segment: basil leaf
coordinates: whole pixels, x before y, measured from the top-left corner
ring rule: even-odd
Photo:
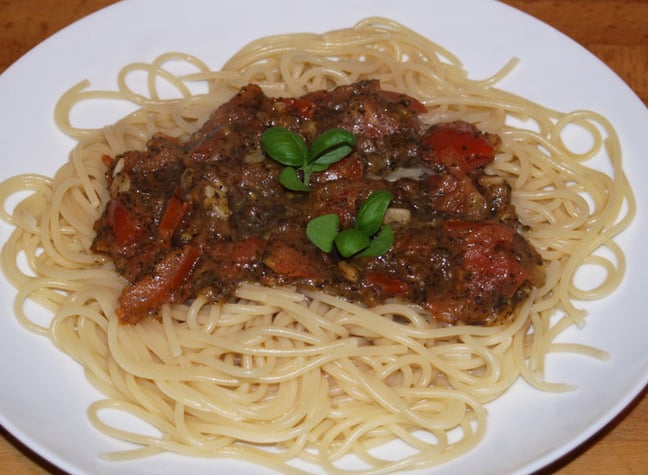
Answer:
[[[362,204],[358,212],[355,222],[355,228],[369,236],[373,235],[379,230],[384,218],[385,213],[392,199],[392,194],[387,191],[381,190],[372,193]]]
[[[263,132],[261,139],[261,143],[262,147],[269,156],[276,161],[285,165],[297,167],[304,164],[308,155],[308,148],[302,136],[290,130],[280,127],[271,127]]]
[[[309,191],[310,187],[305,184],[296,173],[296,169],[292,167],[286,167],[279,173],[279,180],[282,185],[286,188],[295,191]]]
[[[352,151],[352,147],[345,145],[338,145],[338,146],[328,151],[324,154],[315,159],[314,164],[323,165],[329,165],[337,162],[346,157]]]
[[[337,214],[328,214],[326,215],[322,215],[312,219],[307,223],[306,230],[307,236],[311,242],[324,252],[329,253],[333,250],[334,240],[338,232],[339,222],[339,218]]]
[[[264,131],[261,137],[261,147],[270,158],[286,166],[303,170],[304,176],[301,185],[297,183],[295,170],[282,172],[284,176],[279,179],[286,188],[297,191],[310,191],[308,184],[312,173],[324,171],[329,165],[342,159],[351,152],[356,142],[354,135],[349,131],[342,129],[330,129],[316,137],[309,149],[302,135],[282,127],[270,127]]]
[[[369,246],[370,240],[368,236],[355,228],[347,228],[338,233],[334,240],[336,246],[340,254],[344,257],[349,257],[361,251]]]
[[[320,164],[316,162],[311,163],[313,164],[308,165],[313,172],[320,172],[324,171],[328,168],[328,164]]]
[[[308,152],[308,160],[310,163],[330,150],[345,145],[349,150],[348,154],[356,141],[354,135],[349,131],[342,129],[330,129],[317,136],[313,141]],[[342,158],[341,156],[336,161]]]
[[[380,256],[389,250],[393,244],[394,236],[392,228],[388,225],[387,225],[382,228],[378,234],[370,243],[368,247],[359,254],[359,256]]]

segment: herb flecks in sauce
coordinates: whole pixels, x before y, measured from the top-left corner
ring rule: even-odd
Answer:
[[[544,283],[542,259],[525,238],[511,201],[511,189],[504,179],[484,172],[497,150],[499,138],[462,121],[430,125],[421,122],[422,104],[410,96],[380,89],[378,81],[363,81],[326,91],[315,91],[298,98],[269,98],[257,85],[249,84],[214,112],[199,131],[182,140],[162,134],[153,135],[144,151],[129,151],[105,160],[109,199],[103,214],[95,224],[96,236],[91,250],[110,256],[118,273],[128,281],[119,299],[121,320],[130,324],[157,312],[163,303],[188,303],[200,295],[215,303],[230,299],[241,282],[256,282],[269,286],[287,285],[320,290],[370,306],[394,299],[418,305],[435,318],[451,323],[490,324],[506,319],[533,287]],[[276,127],[290,132],[288,165],[267,157],[261,147],[261,136]],[[279,180],[288,172],[309,190],[288,190]]]

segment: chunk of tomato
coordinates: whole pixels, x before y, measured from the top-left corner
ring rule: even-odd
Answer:
[[[389,275],[383,272],[371,271],[365,273],[363,280],[365,284],[378,288],[383,292],[391,295],[406,294],[409,290],[409,285],[405,282]]]
[[[436,125],[430,128],[422,139],[422,158],[430,163],[442,165],[451,170],[457,169],[466,174],[489,163],[494,159],[495,149],[490,136],[481,132],[474,126],[464,122],[457,121],[448,123]]]
[[[297,249],[286,242],[278,241],[273,244],[263,261],[266,266],[276,273],[288,277],[312,279],[318,279],[322,277],[321,268],[320,263],[313,258],[301,252]]]
[[[476,290],[480,292],[497,292],[510,299],[527,278],[528,274],[515,251],[515,230],[502,224],[496,223],[474,223],[456,220],[448,220],[443,223],[448,236],[461,242],[463,266],[472,275]]]
[[[134,242],[141,232],[142,226],[135,216],[117,199],[112,199],[108,204],[107,211],[109,224],[115,235],[115,239],[118,246],[123,248]]]
[[[177,292],[190,276],[201,255],[201,249],[196,246],[189,245],[180,249],[172,251],[163,258],[146,277],[124,288],[119,299],[120,307],[116,313],[124,323],[135,323],[152,311],[164,303],[172,303]]]
[[[232,243],[231,257],[235,264],[244,265],[253,263],[260,259],[261,256],[266,245],[266,241],[264,239],[254,238],[248,238]]]
[[[159,225],[159,236],[164,241],[169,241],[178,227],[181,223],[190,208],[189,204],[181,200],[181,199],[174,195],[167,202],[165,211]]]

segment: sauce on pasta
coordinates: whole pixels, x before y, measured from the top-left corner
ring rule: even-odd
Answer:
[[[236,288],[245,281],[271,286],[288,285],[321,290],[372,306],[396,299],[423,307],[435,318],[453,323],[484,324],[507,318],[532,285],[540,287],[544,279],[541,257],[518,231],[523,229],[510,202],[510,186],[501,178],[486,174],[483,168],[494,160],[497,137],[480,132],[465,121],[426,125],[418,117],[426,108],[412,97],[382,90],[377,81],[368,80],[327,91],[316,91],[297,98],[268,98],[257,85],[248,85],[222,106],[186,142],[158,134],[148,141],[146,151],[129,151],[110,159],[106,176],[111,198],[97,224],[93,250],[106,253],[115,261],[118,271],[130,281],[121,294],[119,313],[123,321],[133,323],[167,303],[183,303],[202,294],[214,302],[231,298]],[[358,142],[348,156],[312,176],[310,191],[291,191],[278,182],[282,166],[265,155],[259,143],[264,129],[279,126],[301,133],[308,143],[327,129],[340,128],[351,131]],[[325,253],[306,239],[308,220],[327,214],[336,215],[343,230],[354,226],[360,205],[376,190],[388,191],[393,197],[386,217],[394,235],[394,245],[379,256],[352,255],[346,258],[338,252]]]

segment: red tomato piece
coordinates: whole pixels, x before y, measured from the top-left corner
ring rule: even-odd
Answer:
[[[171,303],[174,299],[174,294],[190,276],[201,255],[200,247],[190,245],[170,253],[161,260],[147,276],[131,285],[124,288],[119,299],[120,307],[117,313],[122,321],[128,323],[135,323],[142,318],[149,312],[157,308],[164,303]]]
[[[164,241],[169,241],[187,213],[190,207],[188,203],[182,201],[181,199],[174,195],[168,201],[162,218],[159,225],[159,232],[160,238]]]
[[[134,215],[117,199],[112,199],[108,204],[108,221],[115,235],[117,245],[122,248],[134,242],[141,232],[142,227]]]
[[[233,261],[238,264],[244,265],[253,263],[260,258],[266,245],[266,241],[264,239],[252,238],[248,238],[241,241],[235,242],[232,245],[231,256]]]
[[[280,241],[274,243],[270,251],[263,261],[266,266],[276,273],[282,275],[289,277],[313,279],[317,279],[321,277],[320,266],[318,262],[308,256],[303,254],[289,244]]]
[[[110,167],[113,161],[113,158],[110,156],[106,154],[103,154],[101,158],[102,162],[106,167]]]
[[[399,294],[406,294],[409,290],[409,285],[401,280],[392,277],[382,272],[370,271],[365,273],[363,280],[367,284],[371,286],[377,287],[382,291],[388,294],[394,295]]]
[[[422,139],[422,158],[427,161],[445,166],[449,169],[457,169],[466,174],[491,162],[494,158],[495,148],[488,135],[481,132],[471,124],[457,121],[431,127]]]
[[[508,298],[512,297],[518,289],[528,277],[528,273],[520,262],[514,250],[515,245],[514,241],[515,231],[510,227],[497,223],[473,223],[456,220],[449,220],[444,222],[444,226],[449,235],[463,241],[463,264],[465,269],[475,275],[475,281],[479,286],[478,292],[487,292],[496,291]]]

